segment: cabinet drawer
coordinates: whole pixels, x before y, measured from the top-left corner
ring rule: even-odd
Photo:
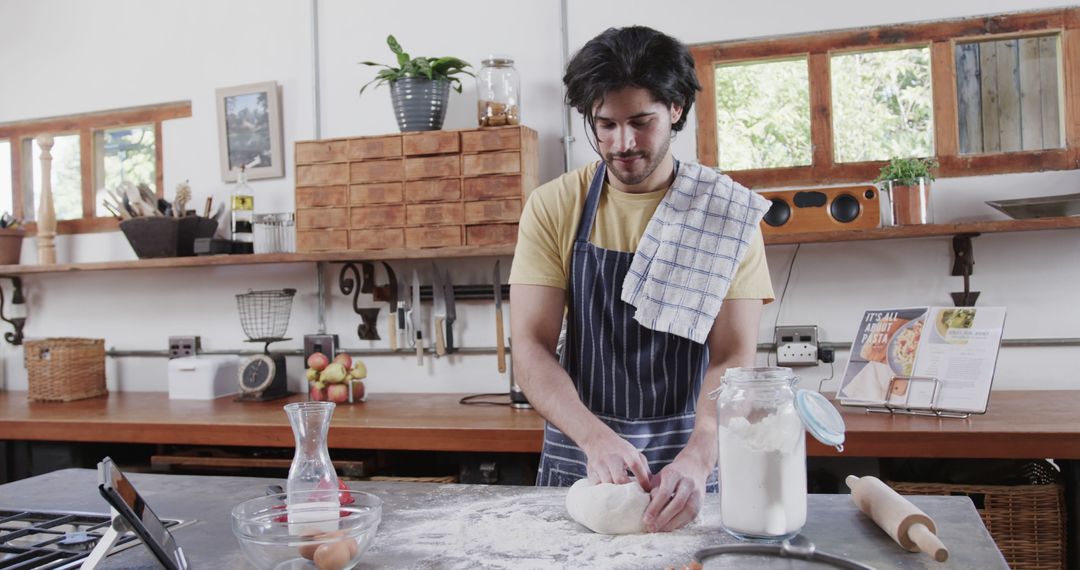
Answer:
[[[520,152],[494,152],[489,153],[462,155],[462,168],[464,176],[471,176],[489,174],[506,174],[519,173],[521,169]]]
[[[377,227],[392,227],[405,225],[405,206],[401,205],[391,205],[389,206],[378,206],[356,207],[351,208],[350,227],[359,229]]]
[[[424,157],[406,158],[405,163],[405,178],[409,180],[460,176],[460,155],[443,156]]]
[[[431,132],[403,135],[403,151],[406,156],[419,155],[447,154],[460,152],[460,144],[458,132],[436,131]]]
[[[312,209],[298,209],[296,213],[296,225],[299,230],[322,228],[341,228],[346,227],[348,218],[348,212],[346,208],[314,208]]]
[[[298,187],[296,190],[296,208],[330,206],[344,206],[347,202],[347,193],[345,185],[334,185],[336,186],[314,187]]]
[[[492,224],[474,225],[466,226],[466,245],[475,246],[514,245],[516,241],[518,230],[518,224],[515,223],[511,224]]]
[[[301,165],[296,167],[296,186],[320,186],[338,184],[346,184],[348,181],[348,166],[343,163],[339,164]]]
[[[521,176],[517,175],[490,176],[474,178],[464,178],[463,183],[463,193],[465,201],[472,201],[502,198],[518,198],[522,197]]]
[[[414,248],[450,247],[462,245],[461,226],[456,225],[452,226],[432,226],[417,228],[405,228],[405,235],[406,247]]]
[[[448,203],[416,204],[407,204],[406,226],[420,226],[454,224],[461,224],[464,218],[462,202],[450,202]]]
[[[328,251],[334,251],[345,250],[347,247],[347,231],[343,229],[338,230],[319,230],[297,231],[296,236],[297,250],[301,252]]]
[[[453,201],[461,200],[461,179],[453,178],[451,179],[438,179],[418,181],[410,181],[405,184],[405,201],[410,202]]]
[[[346,141],[312,141],[308,142],[297,142],[295,146],[295,161],[296,165],[305,164],[327,162],[344,162],[346,159],[346,151],[347,145]]]
[[[388,160],[379,160],[350,163],[350,180],[354,183],[370,183],[399,181],[403,179],[404,171],[404,164],[402,159],[392,159]]]
[[[465,203],[465,222],[469,224],[484,222],[497,222],[501,221],[516,222],[520,219],[521,211],[521,200],[517,199],[510,200],[494,200]]]
[[[511,127],[509,128],[489,128],[462,132],[462,152],[468,153],[473,152],[481,152],[503,150],[515,150],[521,147],[521,127]]]
[[[391,182],[387,183],[365,184],[353,185],[349,187],[349,203],[353,205],[386,204],[391,203],[400,203],[403,199],[403,183],[399,182]]]
[[[356,250],[371,250],[395,248],[401,248],[405,247],[404,234],[403,228],[388,228],[386,229],[375,229],[353,230],[349,230],[349,249]]]
[[[399,134],[395,136],[372,137],[347,140],[347,157],[351,160],[364,160],[376,158],[398,157],[402,155],[402,138]]]

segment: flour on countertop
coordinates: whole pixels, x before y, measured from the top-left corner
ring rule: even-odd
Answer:
[[[718,513],[704,513],[693,525],[673,533],[613,536],[596,534],[573,521],[565,510],[565,492],[554,492],[550,489],[532,489],[511,497],[495,497],[491,487],[448,485],[436,489],[426,498],[428,506],[410,503],[409,508],[384,513],[383,525],[366,557],[377,559],[378,564],[401,568],[477,568],[475,560],[483,560],[483,568],[522,570],[559,567],[580,568],[658,568],[687,564],[698,548],[732,541],[720,528]],[[389,552],[409,552],[408,560],[388,560],[379,555],[382,548]]]

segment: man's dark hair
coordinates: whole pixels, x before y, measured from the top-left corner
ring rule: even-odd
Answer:
[[[610,28],[585,44],[574,56],[568,65],[563,80],[566,90],[566,102],[583,114],[595,136],[593,109],[596,103],[603,100],[607,93],[630,87],[642,88],[649,91],[653,99],[668,106],[679,105],[683,110],[682,117],[672,125],[672,131],[679,131],[683,128],[697,91],[702,90],[696,75],[693,58],[686,46],[674,38],[647,27],[634,26],[621,28]]]

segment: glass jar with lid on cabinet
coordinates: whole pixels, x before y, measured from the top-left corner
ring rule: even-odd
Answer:
[[[478,126],[483,127],[494,127],[520,124],[520,80],[512,58],[503,54],[493,54],[482,60],[482,67],[476,75],[478,106]]]

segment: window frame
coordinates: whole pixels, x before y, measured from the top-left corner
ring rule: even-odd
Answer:
[[[191,101],[178,101],[169,103],[4,123],[0,124],[0,139],[10,141],[11,154],[12,198],[13,214],[21,218],[26,205],[25,184],[32,184],[33,171],[24,173],[24,163],[30,164],[24,156],[23,142],[40,134],[78,134],[80,138],[80,154],[82,206],[82,217],[71,220],[57,220],[57,234],[95,233],[118,230],[118,222],[114,217],[96,217],[95,158],[93,143],[94,131],[111,128],[138,125],[153,125],[155,136],[155,180],[158,197],[164,197],[162,123],[170,119],[191,117]],[[24,225],[28,234],[36,233],[36,223],[31,222]]]
[[[896,49],[930,45],[930,54],[935,158],[939,161],[938,178],[1052,170],[1066,170],[1080,167],[1080,7],[1054,9],[774,37],[701,44],[690,46],[702,90],[696,98],[697,158],[704,165],[716,167],[718,162],[714,65],[800,56],[807,57],[810,96],[812,161],[810,166],[754,169],[726,172],[742,184],[758,188],[864,182],[876,178],[884,161],[837,163],[834,158],[830,58],[835,54],[867,50]],[[1041,36],[1060,33],[1065,148],[969,154],[960,154],[955,60],[954,56],[956,43]]]

